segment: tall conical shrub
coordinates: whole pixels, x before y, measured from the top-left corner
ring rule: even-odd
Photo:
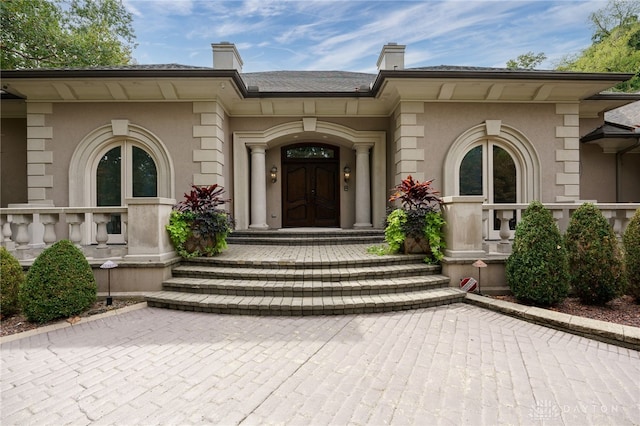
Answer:
[[[585,203],[576,210],[570,219],[565,238],[569,259],[570,274],[571,278],[570,283],[582,303],[589,304],[602,305],[622,295],[625,285],[623,264],[619,244],[611,226],[596,206],[590,203]]]
[[[23,284],[25,280],[25,276],[22,267],[17,259],[4,247],[0,247],[0,313],[3,317],[12,315],[18,312],[19,308],[18,297],[19,289]]]
[[[625,253],[625,259],[627,282],[628,285],[627,294],[632,295],[639,304],[640,302],[640,209],[637,209],[632,219],[626,229],[623,237],[623,241]]]
[[[508,284],[515,297],[527,303],[544,306],[560,303],[567,296],[569,289],[569,280],[567,255],[561,235],[553,219],[551,212],[544,207],[539,201],[533,201],[523,213],[522,218],[516,228],[512,252],[506,262],[506,273]]]
[[[25,316],[31,321],[40,323],[79,314],[90,307],[96,301],[97,287],[91,267],[81,251],[68,240],[61,240],[43,251],[36,259],[28,272],[26,281],[20,292],[20,300]]]

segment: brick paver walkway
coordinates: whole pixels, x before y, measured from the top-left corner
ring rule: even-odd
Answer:
[[[527,323],[470,305],[458,304],[444,307],[395,313],[326,317],[269,317],[227,316],[146,308],[3,344],[1,348],[1,425],[164,424],[337,424],[455,425],[462,424],[627,425],[640,423],[640,353]]]

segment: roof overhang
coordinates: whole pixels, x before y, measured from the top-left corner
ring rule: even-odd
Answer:
[[[580,103],[581,116],[597,116],[604,111],[636,100],[622,97],[602,98],[598,93],[632,77],[631,73],[586,73],[546,71],[482,70],[404,70],[380,71],[372,87],[350,92],[263,92],[246,87],[241,75],[236,70],[196,69],[115,69],[48,70],[48,69],[2,71],[2,87],[9,93],[34,102],[114,102],[203,101],[218,100],[232,116],[259,116],[312,114],[320,116],[348,115],[389,116],[399,101],[446,102],[547,103]]]
[[[631,152],[640,153],[640,127],[635,127],[627,126],[616,123],[604,122],[606,123],[584,136],[579,140],[583,143],[596,143],[601,147],[604,153],[610,153],[614,154]]]
[[[623,73],[586,73],[551,71],[475,70],[454,71],[432,70],[396,70],[394,71],[381,71],[372,87],[372,92],[382,99],[386,99],[391,103],[401,101],[476,102],[523,103],[561,103],[580,102],[582,118],[582,107],[585,100],[591,98],[623,81],[630,79],[635,74]],[[600,100],[593,98],[600,103],[593,103],[584,113],[597,116],[596,109],[600,108],[598,112],[628,103],[633,99],[609,99],[609,104],[603,105]]]

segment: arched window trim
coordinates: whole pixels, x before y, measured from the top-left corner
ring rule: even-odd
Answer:
[[[518,202],[526,203],[540,198],[541,172],[539,157],[533,145],[523,133],[512,127],[498,121],[499,129],[495,129],[496,120],[492,120],[490,125],[488,121],[471,128],[458,137],[451,146],[445,158],[444,168],[445,174],[443,178],[443,195],[459,195],[460,179],[460,165],[467,152],[475,146],[490,142],[506,150],[512,157],[516,165],[518,192]]]
[[[130,123],[126,120],[115,120],[110,124],[100,127],[89,133],[77,146],[71,159],[69,174],[69,205],[73,207],[86,207],[95,205],[95,173],[97,165],[102,155],[108,151],[108,147],[113,147],[125,140],[142,148],[152,157],[156,164],[158,179],[158,197],[175,199],[175,176],[173,163],[164,144],[156,135],[144,128]],[[122,126],[123,121],[127,126]]]
[[[133,177],[131,172],[132,154],[132,147],[137,147],[145,151],[152,159],[156,166],[156,173],[158,170],[158,164],[159,160],[154,152],[149,151],[146,145],[130,138],[120,137],[102,145],[97,151],[90,168],[91,172],[91,206],[97,205],[97,172],[98,166],[102,158],[112,149],[118,147],[122,148],[121,154],[123,158],[121,166],[122,168],[121,173],[125,175],[125,184],[122,185],[122,192],[121,197],[123,204],[125,199],[133,197],[132,185]],[[158,181],[160,180],[160,176],[158,172]],[[160,193],[158,187],[158,195]]]

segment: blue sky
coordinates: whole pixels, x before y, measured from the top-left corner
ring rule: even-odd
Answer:
[[[591,29],[588,18],[590,13],[605,6],[606,1],[477,1],[473,0],[423,1],[364,1],[356,0],[334,1],[279,1],[257,0],[232,1],[178,0],[124,0],[125,7],[133,14],[138,46],[134,52],[134,59],[141,64],[177,63],[200,66],[212,66],[211,43],[226,41],[235,43],[244,62],[243,72],[279,70],[340,70],[375,73],[378,56],[383,45],[391,41],[406,45],[405,67],[445,65],[504,67],[507,60],[529,51],[545,53],[549,58],[538,68],[552,69],[560,58],[567,54],[576,54],[591,44]]]

